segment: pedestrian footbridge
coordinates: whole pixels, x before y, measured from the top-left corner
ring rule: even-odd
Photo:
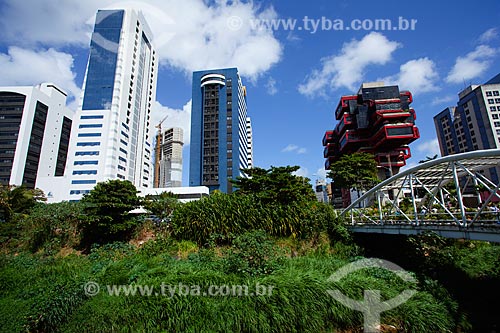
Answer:
[[[398,173],[367,191],[341,212],[348,222],[350,229],[354,232],[396,234],[412,235],[431,231],[445,237],[490,241],[500,243],[500,216],[495,202],[500,200],[500,173],[500,149],[491,149],[451,155],[422,163]]]

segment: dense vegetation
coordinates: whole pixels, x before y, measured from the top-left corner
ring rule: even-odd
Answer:
[[[380,290],[383,299],[389,299],[408,289],[419,291],[407,303],[382,314],[383,331],[438,332],[467,331],[470,327],[462,308],[438,281],[440,277],[424,267],[436,267],[445,261],[474,278],[498,277],[499,247],[480,244],[468,250],[468,259],[455,260],[453,256],[466,253],[464,248],[453,244],[439,245],[434,238],[416,239],[408,243],[418,282],[406,282],[390,272],[379,269],[362,269],[336,282],[329,282],[328,277],[341,267],[362,257],[364,250],[355,244],[341,221],[330,206],[315,202],[302,178],[293,175],[294,166],[259,171],[252,175],[253,182],[237,180],[239,191],[230,195],[218,193],[192,203],[180,204],[171,194],[139,200],[131,183],[114,181],[101,184],[80,202],[49,204],[33,200],[19,212],[13,211],[1,230],[0,277],[0,332],[325,332],[353,332],[362,329],[363,315],[344,306],[325,291],[336,288],[349,297],[361,300],[365,289]],[[212,286],[247,286],[247,293],[236,295],[202,295]],[[160,220],[147,220],[127,213],[140,204],[158,216]],[[89,293],[89,281],[99,284],[101,292]],[[121,286],[120,295],[113,295],[112,285]],[[286,194],[277,194],[277,189],[286,183]]]

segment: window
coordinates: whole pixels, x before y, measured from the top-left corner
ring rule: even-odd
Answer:
[[[75,184],[96,184],[96,180],[74,180],[70,183]]]
[[[74,165],[98,165],[98,161],[96,160],[91,160],[89,161],[76,161],[75,160]]]
[[[491,91],[487,91],[486,94],[487,97],[491,97],[492,96],[492,92]]]
[[[126,159],[120,156],[119,159],[121,161],[126,163],[128,161]]]
[[[81,124],[80,123],[79,128],[102,128],[102,124]]]
[[[496,121],[495,123],[494,121],[494,126],[496,127],[500,127],[500,121]]]
[[[490,104],[494,104],[494,99],[488,99],[488,103]]]
[[[500,98],[495,98],[495,103],[500,104]]]
[[[100,137],[101,135],[101,133],[80,133],[79,132],[78,137]]]
[[[70,193],[70,195],[81,194],[86,194],[90,192],[90,190],[71,190]],[[79,200],[70,200],[70,202],[76,202]]]
[[[497,111],[497,108],[495,106],[491,106],[490,109],[490,111]]]
[[[500,96],[500,92],[498,91],[493,91],[493,96]]]
[[[498,114],[492,114],[492,118],[495,119],[499,119],[499,118]]]
[[[86,119],[103,119],[103,115],[83,115],[79,118],[83,120]]]
[[[76,170],[71,174],[76,175],[95,175],[97,174],[97,170]]]
[[[95,156],[99,155],[99,151],[93,151],[83,152],[79,151],[81,152],[77,152],[76,151],[75,156]]]
[[[88,146],[100,146],[100,142],[80,142],[76,144],[78,145],[77,146],[83,147]]]

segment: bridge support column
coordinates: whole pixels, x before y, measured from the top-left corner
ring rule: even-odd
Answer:
[[[453,161],[452,164],[452,168],[453,178],[454,180],[457,193],[457,198],[462,220],[461,226],[465,227],[467,226],[467,222],[465,210],[463,203],[463,199],[462,195],[459,181],[457,172],[456,165]]]

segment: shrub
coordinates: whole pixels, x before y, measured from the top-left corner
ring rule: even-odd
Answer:
[[[275,245],[265,232],[260,230],[245,233],[237,237],[233,243],[233,247],[228,250],[226,261],[226,271],[229,273],[234,273],[246,275],[256,275],[269,274],[280,267],[283,258]]]
[[[231,195],[218,193],[197,201],[184,204],[173,212],[171,223],[173,236],[177,238],[195,241],[200,245],[206,245],[211,241],[217,243],[242,234],[247,231],[262,230],[272,236],[305,238],[313,236],[330,228],[332,236],[338,239],[344,239],[348,237],[348,233],[346,229],[336,217],[334,210],[331,206],[317,202],[307,201],[288,205],[272,204],[263,204],[259,198],[251,195]],[[337,223],[336,227],[331,225]]]
[[[78,225],[82,212],[82,207],[79,203],[61,202],[62,203],[42,204],[37,204],[32,210],[31,214],[27,216],[22,224],[23,230],[23,237],[26,241],[27,246],[29,251],[35,252],[43,248],[49,253],[57,251],[64,247],[74,247],[78,245],[80,241],[80,236],[78,230]]]

